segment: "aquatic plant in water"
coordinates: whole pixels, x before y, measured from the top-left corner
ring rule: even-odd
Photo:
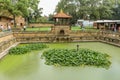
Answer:
[[[72,49],[50,49],[52,50],[48,50],[44,52],[43,51],[42,57],[45,58],[46,62],[44,63],[48,65],[53,65],[68,66],[80,66],[84,65],[87,66],[85,65],[90,66],[94,66],[98,67],[109,68],[111,64],[111,63],[108,59],[110,56],[107,54],[105,54],[91,50],[87,49],[78,49],[80,50]]]
[[[33,43],[31,44],[25,44],[24,46],[20,46],[14,47],[9,50],[9,54],[15,54],[16,55],[21,54],[25,54],[33,50],[41,50],[48,47],[47,46],[46,44],[38,43]]]

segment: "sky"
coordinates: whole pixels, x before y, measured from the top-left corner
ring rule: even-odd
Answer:
[[[41,15],[45,16],[44,15],[48,16],[49,14],[53,14],[54,11],[56,6],[60,0],[40,0],[39,7],[44,9],[42,10],[43,14]]]

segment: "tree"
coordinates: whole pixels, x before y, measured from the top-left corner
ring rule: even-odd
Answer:
[[[38,22],[38,20],[40,20],[43,8],[38,8],[38,5],[40,1],[38,0],[28,0],[28,2],[29,6],[28,4],[29,9],[28,12],[29,10],[28,19],[29,17],[29,22]]]
[[[16,22],[15,17],[18,16],[22,16],[27,20],[30,15],[29,14],[33,13],[28,10],[29,8],[32,9],[35,14],[34,14],[37,18],[38,16],[39,15],[42,13],[40,11],[43,9],[38,9],[38,6],[39,0],[0,0],[0,8],[2,11],[3,14],[5,12],[3,11],[8,11],[8,13],[10,13],[13,17],[14,21],[14,25],[16,28]],[[39,12],[41,13],[39,14],[38,12]]]
[[[42,8],[38,8],[40,9],[36,8],[33,12],[33,9],[30,14],[29,12],[29,22],[38,22],[40,20],[42,12]]]
[[[49,14],[49,19],[47,20],[52,21],[54,21],[53,15],[54,16],[53,14]]]
[[[7,12],[7,13],[11,14],[13,16],[14,22],[14,27],[16,27],[16,19],[15,21],[16,16],[20,16],[19,15],[23,16],[27,15],[27,9],[26,11],[27,7],[24,3],[26,3],[26,0],[25,1],[23,0],[18,0],[20,1],[16,0],[1,0],[2,4],[2,9],[3,7],[2,12],[4,14],[6,10]],[[7,15],[6,14],[6,16],[7,16]]]
[[[115,3],[115,6],[111,9],[113,10],[112,19],[120,20],[120,1],[118,1],[116,5]]]
[[[78,19],[89,19],[93,20],[102,19],[112,19],[113,17],[113,12],[115,16],[114,10],[112,10],[115,3],[115,1],[113,0],[61,0],[56,7],[56,8],[55,12],[59,12],[61,8],[62,9],[65,10],[63,11],[73,16],[72,23],[76,23],[74,22]],[[119,9],[118,7],[117,9]],[[120,3],[120,0],[119,1]]]

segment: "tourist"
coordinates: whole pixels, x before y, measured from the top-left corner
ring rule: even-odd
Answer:
[[[8,31],[11,31],[11,27],[12,26],[8,25]]]
[[[34,28],[34,26],[31,27]]]
[[[26,30],[26,26],[24,24],[23,28],[24,32]]]
[[[0,33],[2,31],[1,26],[0,24]]]
[[[112,29],[113,32],[115,28],[114,29],[114,24],[113,24],[111,29]]]
[[[82,22],[81,25],[81,29],[84,30],[84,27]]]
[[[116,32],[116,29],[117,25],[115,24],[114,28],[114,32]]]
[[[81,25],[81,30],[83,27],[83,23],[79,24]]]
[[[2,24],[0,27],[1,31],[4,31],[4,26]]]
[[[77,43],[77,52],[79,49],[79,45]]]

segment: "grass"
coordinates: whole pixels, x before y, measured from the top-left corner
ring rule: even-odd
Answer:
[[[78,26],[72,26],[71,29],[73,31],[100,31],[92,28],[94,27],[88,27],[82,28]],[[26,31],[50,31],[51,29],[51,27],[43,27],[39,28],[26,28]]]
[[[94,27],[88,27],[90,26],[82,28],[78,26],[72,26],[71,29],[73,31],[99,31],[99,30],[92,28]]]
[[[71,30],[78,31],[76,30],[81,30],[81,28],[76,26],[72,26],[71,29]]]
[[[26,28],[26,31],[50,31],[51,29],[51,27],[44,27],[40,28]]]

